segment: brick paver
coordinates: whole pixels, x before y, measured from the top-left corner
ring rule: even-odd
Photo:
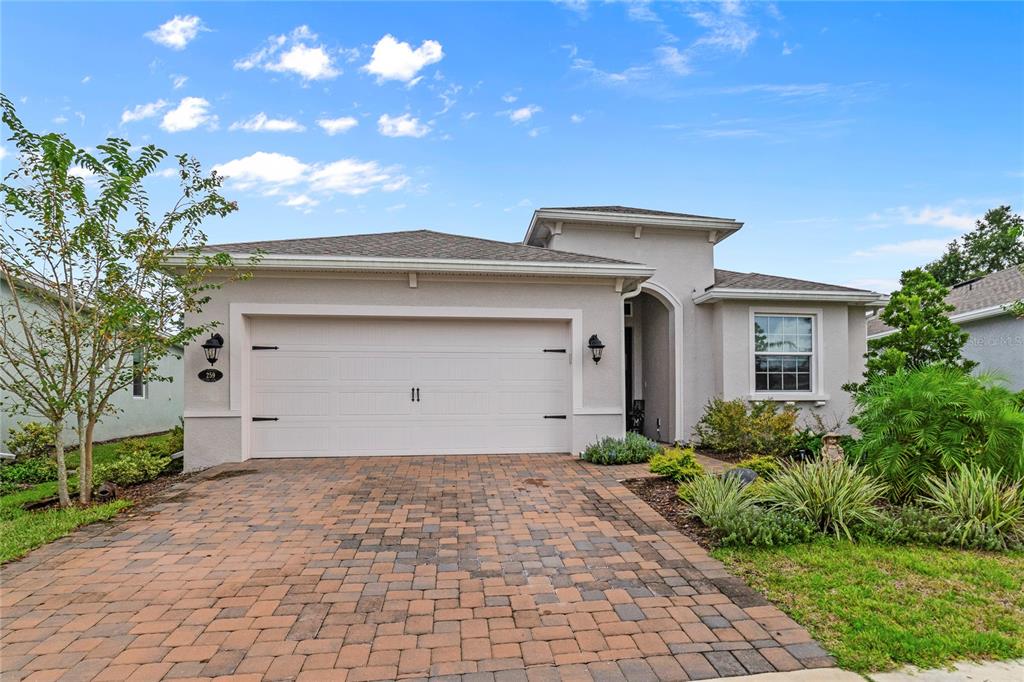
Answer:
[[[831,666],[832,661],[801,627],[741,582],[617,481],[643,473],[643,467],[596,467],[563,455],[262,460],[218,467],[170,490],[162,501],[111,523],[90,526],[2,568],[0,677],[5,682],[26,679],[126,680],[193,679],[335,680],[416,679],[685,679]]]

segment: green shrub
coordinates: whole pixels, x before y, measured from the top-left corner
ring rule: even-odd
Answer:
[[[719,453],[741,453],[747,446],[747,431],[748,415],[745,401],[738,399],[727,401],[717,397],[710,400],[705,408],[705,412],[695,427],[695,433],[703,447]]]
[[[862,461],[869,471],[885,480],[896,499],[907,499],[923,491],[927,477],[954,471],[961,464],[973,462],[992,471],[1000,471],[1010,481],[1024,477],[1024,413],[1014,394],[997,384],[989,377],[976,377],[944,365],[930,365],[911,371],[900,369],[890,376],[878,377],[854,395],[860,412],[851,420],[863,436],[851,445],[854,457]]]
[[[730,476],[699,476],[681,485],[678,490],[678,497],[690,506],[693,515],[701,520],[708,527],[718,529],[727,527],[739,514],[747,512],[755,506],[756,499],[738,477]]]
[[[166,441],[165,454],[169,455],[173,455],[183,450],[184,448],[184,430],[183,426],[179,424],[174,427],[170,432]]]
[[[930,476],[924,481],[925,493],[921,501],[946,527],[948,542],[956,546],[998,550],[1018,547],[1024,544],[1024,492],[1019,482],[1007,483],[997,473],[974,464],[961,466],[942,477]]]
[[[867,523],[864,527],[864,533],[878,541],[887,544],[900,545],[904,544],[937,545],[945,544],[947,533],[946,523],[929,510],[917,505],[907,505],[880,513],[879,517]]]
[[[795,464],[782,470],[774,479],[765,483],[762,489],[763,499],[772,507],[802,516],[823,532],[853,539],[855,529],[878,518],[879,512],[875,504],[885,493],[885,486],[860,468],[843,461],[836,462],[819,459],[810,462]]]
[[[629,432],[624,439],[606,437],[587,447],[583,454],[583,459],[596,464],[609,465],[631,464],[647,462],[659,451],[656,443],[637,433]]]
[[[93,474],[94,483],[98,484],[109,481],[121,486],[126,486],[146,482],[157,478],[171,462],[170,458],[157,451],[144,441],[137,439],[128,439],[118,444],[115,458],[112,462],[96,464]]]
[[[715,397],[706,406],[704,415],[695,427],[695,432],[703,447],[721,453],[758,453],[776,456],[781,456],[791,453],[797,441],[796,422],[797,410],[787,407],[780,410],[776,403],[767,401],[748,404],[741,399],[726,401]]]
[[[722,535],[720,542],[725,546],[772,547],[812,541],[817,529],[803,517],[781,510],[753,507],[724,520],[724,526],[715,529]]]
[[[57,463],[53,457],[45,456],[25,457],[11,463],[0,465],[0,486],[9,493],[19,485],[33,485],[50,481],[57,480]]]
[[[782,470],[782,466],[777,458],[772,456],[754,454],[738,462],[736,466],[750,469],[757,473],[760,478],[768,480],[772,479],[778,472]]]
[[[19,458],[47,457],[53,455],[56,438],[56,431],[52,425],[35,422],[27,422],[12,429],[7,440],[7,446],[12,454]]]
[[[653,456],[650,461],[650,471],[660,476],[666,477],[677,482],[689,480],[704,473],[703,468],[697,459],[692,448],[676,448],[667,449]]]

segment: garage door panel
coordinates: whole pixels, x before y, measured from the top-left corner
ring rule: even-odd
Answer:
[[[253,344],[275,346],[279,349],[252,352],[251,409],[255,416],[278,417],[278,421],[253,423],[252,457],[529,452],[565,452],[571,448],[569,419],[544,419],[544,414],[569,415],[571,408],[571,375],[568,353],[544,353],[545,348],[565,348],[569,338],[568,322],[489,320],[449,320],[253,318]],[[419,388],[419,400],[413,400],[412,388]]]

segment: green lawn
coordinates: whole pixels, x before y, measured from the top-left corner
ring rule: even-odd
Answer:
[[[57,495],[57,482],[47,482],[4,496],[0,496],[0,563],[5,563],[22,556],[32,549],[66,535],[76,528],[97,521],[108,519],[132,503],[126,499],[87,508],[51,509],[40,512],[25,512],[21,505]],[[94,446],[94,465],[114,460],[117,443],[108,443]],[[67,452],[67,465],[69,469],[78,468],[78,451]],[[169,434],[160,434],[146,439],[156,444],[168,439]],[[73,476],[69,480],[69,487],[75,495],[77,491],[77,478]]]
[[[962,659],[1006,659],[1024,656],[1024,553],[1001,554],[922,547],[898,547],[830,540],[778,549],[718,549],[713,554],[807,628],[817,640],[836,655],[839,665],[859,672],[881,671],[908,664],[926,668],[943,666]]]

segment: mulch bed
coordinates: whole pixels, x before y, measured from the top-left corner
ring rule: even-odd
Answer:
[[[163,491],[178,483],[184,482],[192,478],[196,472],[163,475],[151,481],[118,489],[117,499],[131,500],[134,504],[129,510],[136,510],[153,501],[157,501]],[[56,496],[24,505],[25,510],[36,512],[59,507],[59,501]],[[94,486],[94,495],[92,505],[82,505],[78,504],[77,490],[71,494],[72,505],[79,508],[105,503],[112,500],[99,501],[95,494],[99,486]]]
[[[670,523],[704,548],[709,550],[717,546],[714,534],[697,519],[689,516],[689,509],[677,496],[678,484],[666,478],[638,478],[623,481],[623,485],[655,510]]]

